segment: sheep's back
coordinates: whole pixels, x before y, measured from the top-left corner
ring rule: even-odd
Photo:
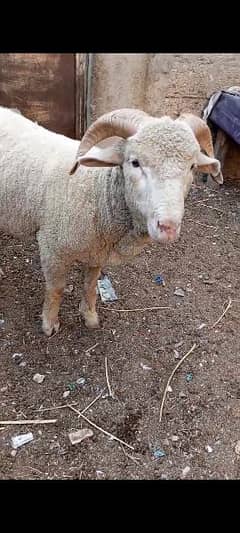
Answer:
[[[52,190],[68,180],[68,174],[76,155],[79,142],[50,131],[6,108],[0,107],[0,229],[6,233],[15,234],[28,234],[34,232],[38,229],[44,209],[46,195],[48,188]]]

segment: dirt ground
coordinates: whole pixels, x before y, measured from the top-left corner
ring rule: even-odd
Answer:
[[[70,274],[68,284],[74,287],[65,295],[61,310],[61,331],[48,340],[40,331],[40,316],[43,293],[43,283],[36,242],[23,243],[8,237],[1,238],[1,264],[4,274],[1,279],[0,324],[1,341],[0,406],[0,420],[56,418],[57,423],[45,425],[0,426],[0,479],[7,479],[196,479],[240,479],[240,455],[236,446],[240,438],[240,344],[239,321],[240,312],[239,231],[240,188],[229,182],[219,189],[203,185],[194,187],[186,203],[185,215],[180,241],[167,247],[157,245],[147,248],[132,265],[107,270],[119,298],[117,302],[106,304],[98,303],[102,328],[90,333],[82,323],[78,309],[81,293],[81,275],[76,266]],[[75,446],[71,444],[68,435],[73,429],[90,428],[89,423],[68,407],[57,410],[43,410],[69,403],[81,411],[97,398],[96,402],[84,413],[90,420],[134,448],[129,448],[93,427],[93,435]],[[175,373],[164,405],[162,421],[159,425],[159,409],[168,378],[181,357],[195,344],[196,348]],[[11,436],[29,432],[33,433],[34,440],[14,452],[11,444]],[[117,313],[116,309],[148,308],[163,305],[169,309]],[[109,396],[106,379],[105,358],[108,366],[109,381],[114,397]],[[212,328],[231,298],[231,306],[217,325]],[[41,385],[32,380],[36,372],[46,376]],[[155,276],[164,276],[165,286],[157,286]],[[184,290],[184,297],[173,295],[176,288]],[[62,396],[69,389],[68,399]]]

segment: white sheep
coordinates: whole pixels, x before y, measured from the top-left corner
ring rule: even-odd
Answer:
[[[81,307],[81,312],[88,327],[97,327],[99,323],[96,311],[96,282],[104,265],[115,265],[131,259],[151,240],[162,242],[173,241],[179,237],[184,210],[184,198],[192,184],[192,168],[210,171],[217,181],[221,175],[219,161],[202,153],[197,140],[203,121],[195,117],[195,125],[192,124],[192,115],[174,120],[168,117],[154,118],[139,110],[133,109],[122,109],[102,116],[89,127],[80,143],[64,136],[51,132],[22,116],[0,106],[0,230],[7,234],[23,237],[32,234],[37,234],[41,263],[46,283],[45,296],[42,315],[42,329],[48,336],[59,329],[58,313],[68,271],[74,262],[78,261],[85,270],[84,291]]]

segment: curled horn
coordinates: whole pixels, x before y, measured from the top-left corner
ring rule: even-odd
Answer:
[[[70,172],[70,175],[74,173],[78,167],[80,158],[84,155],[94,146],[103,140],[110,137],[119,137],[126,138],[136,133],[141,123],[148,118],[147,113],[137,109],[120,109],[115,111],[105,114],[95,121],[87,130],[82,139],[76,156],[76,160]]]
[[[210,129],[204,120],[197,116],[190,113],[182,113],[179,117],[179,119],[185,122],[189,125],[193,132],[200,146],[201,150],[205,152],[207,156],[211,158],[215,158],[212,137]],[[223,178],[221,170],[215,175],[212,174],[213,180],[222,185],[223,181]]]
[[[193,114],[189,113],[182,113],[179,117],[180,120],[182,120],[188,124],[192,130],[202,150],[204,150],[207,155],[214,158],[214,152],[211,133],[209,128],[205,122],[199,117]]]

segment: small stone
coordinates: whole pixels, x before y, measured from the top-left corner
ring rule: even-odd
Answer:
[[[140,361],[140,366],[141,366],[143,370],[150,370],[153,368],[151,367],[150,367],[146,365],[145,365],[141,362]]]
[[[105,474],[104,472],[100,470],[96,470],[96,473],[97,479],[105,479]]]
[[[2,393],[6,392],[8,389],[8,388],[9,387],[5,386],[1,388],[0,391]]]
[[[45,377],[46,376],[37,373],[37,374],[34,375],[33,379],[36,383],[40,384],[44,381]]]
[[[181,297],[184,297],[185,295],[184,291],[180,288],[178,288],[174,291],[174,295]]]
[[[197,330],[202,330],[205,326],[206,328],[206,324],[205,323],[201,323],[199,327],[197,327]]]
[[[173,442],[177,442],[179,439],[179,437],[175,435],[174,434],[171,438],[171,439]]]
[[[17,452],[17,450],[15,449],[13,450],[11,450],[11,456],[14,457],[16,456]]]
[[[185,478],[190,471],[191,470],[189,466],[186,466],[182,471],[182,478]]]
[[[186,398],[186,394],[182,391],[179,393],[179,397],[182,398]]]
[[[72,445],[78,444],[79,443],[86,438],[91,437],[93,436],[93,432],[91,429],[85,428],[87,429],[83,429],[73,432],[69,433],[69,438]]]
[[[81,386],[85,384],[86,380],[84,377],[79,378],[76,382],[77,384]]]
[[[26,362],[25,361],[21,361],[23,362],[20,362],[19,366],[21,367],[25,367],[26,366]]]
[[[63,397],[64,399],[67,398],[70,394],[70,390],[66,391],[63,393]]]
[[[16,363],[17,364],[19,365],[23,356],[23,354],[21,353],[14,353],[12,356],[12,358]]]
[[[30,433],[18,435],[14,437],[11,438],[12,447],[15,449],[16,449],[29,442],[33,441],[33,435],[30,431]]]
[[[183,345],[183,341],[181,341],[175,344],[175,348],[178,348]]]
[[[161,479],[163,480],[167,480],[168,478],[169,477],[165,474],[161,474]]]
[[[170,392],[171,394],[172,390],[172,389],[170,385],[167,387],[167,392]]]
[[[240,455],[240,441],[237,441],[237,443],[235,447],[235,453],[238,455]]]
[[[208,453],[212,453],[213,452],[213,448],[212,450],[211,446],[207,445],[206,447],[205,445],[205,448]]]
[[[174,349],[174,355],[175,359],[179,359],[180,357],[180,355],[178,351]]]
[[[6,322],[2,319],[0,319],[0,326],[1,328],[4,324]]]

